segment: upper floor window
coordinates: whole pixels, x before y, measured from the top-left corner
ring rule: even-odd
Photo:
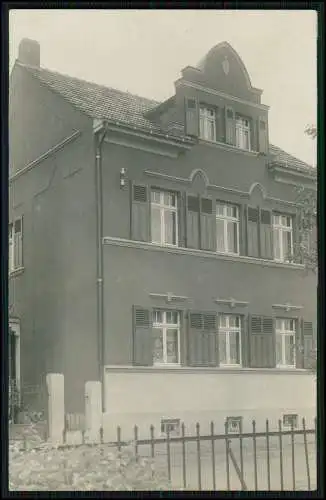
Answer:
[[[250,122],[248,119],[238,116],[237,115],[235,124],[236,132],[236,146],[241,149],[247,150],[251,150],[250,137]]]
[[[22,267],[23,264],[22,259],[22,218],[20,218],[9,224],[9,272],[11,272]]]
[[[225,253],[239,254],[239,210],[237,206],[233,205],[220,203],[216,203],[216,224],[217,246],[217,251]]]
[[[200,138],[210,141],[216,141],[216,114],[214,109],[202,106],[200,108]]]
[[[295,320],[291,319],[276,318],[276,363],[278,367],[295,367],[296,363],[295,356]]]
[[[152,242],[156,244],[178,246],[178,216],[177,197],[176,193],[156,190],[151,190],[151,230]]]
[[[170,364],[180,364],[180,325],[179,312],[173,311],[153,310],[153,327],[154,343],[153,360],[154,364],[161,364],[165,365]]]
[[[218,333],[219,337],[219,359],[220,365],[227,365],[232,366],[241,364],[241,324],[240,317],[236,315],[221,314],[219,317],[219,328]]]
[[[273,233],[274,255],[274,259],[281,262],[289,262],[292,260],[293,248],[293,220],[292,216],[277,214],[273,214]]]

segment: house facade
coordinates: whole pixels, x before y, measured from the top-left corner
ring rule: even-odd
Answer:
[[[196,67],[183,68],[173,96],[162,104],[41,68],[39,43],[25,39],[20,44],[18,57],[10,77],[10,145],[9,298],[13,322],[19,330],[19,385],[43,387],[46,373],[64,373],[67,412],[80,412],[84,405],[84,383],[90,380],[103,381],[103,410],[108,423],[175,425],[172,423],[216,420],[221,427],[227,418],[247,424],[252,418],[315,417],[314,377],[310,370],[310,351],[315,347],[317,278],[293,258],[293,250],[299,234],[297,230],[296,186],[316,187],[315,170],[269,142],[268,107],[261,102],[262,91],[253,87],[242,60],[227,42],[215,46]]]

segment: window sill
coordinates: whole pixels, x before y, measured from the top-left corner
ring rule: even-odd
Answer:
[[[23,273],[25,269],[24,267],[21,267],[17,268],[9,272],[9,278],[17,276]]]
[[[199,138],[199,142],[200,144],[226,150],[236,152],[240,154],[245,154],[250,156],[257,157],[261,155],[261,153],[256,151],[242,149],[236,146],[231,145],[223,142],[206,140],[206,139]]]
[[[155,251],[192,256],[196,256],[213,259],[220,259],[235,262],[240,262],[254,264],[262,266],[271,267],[283,268],[297,270],[304,270],[304,265],[300,264],[277,262],[277,261],[245,256],[230,254],[222,254],[215,252],[203,250],[193,249],[182,247],[178,247],[162,246],[150,243],[107,236],[103,238],[103,244],[107,245],[132,248]]]
[[[306,369],[286,368],[255,368],[233,367],[194,367],[177,365],[171,366],[167,365],[163,366],[143,366],[145,367],[129,365],[107,365],[105,368],[105,373],[113,372],[136,373],[167,373],[200,374],[207,374],[211,373],[220,374],[240,373],[256,374],[265,374],[282,375],[286,374],[297,375],[304,375],[311,374],[311,371]]]

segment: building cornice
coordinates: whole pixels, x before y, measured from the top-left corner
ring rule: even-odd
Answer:
[[[263,259],[244,256],[220,254],[203,250],[198,250],[180,247],[165,247],[150,243],[107,236],[103,238],[103,245],[108,245],[113,246],[130,248],[156,252],[161,252],[178,255],[196,256],[209,259],[251,264],[266,267],[282,268],[296,271],[300,270],[304,270],[304,265],[298,264],[283,263],[271,260],[267,260]]]
[[[196,169],[187,177],[181,177],[169,174],[167,174],[150,170],[145,170],[144,173],[147,176],[168,181],[191,185],[193,181],[194,175],[197,172],[204,172],[200,169]],[[207,189],[211,189],[215,191],[223,192],[235,195],[249,199],[251,195],[252,191],[252,186],[248,191],[240,190],[233,188],[226,187],[210,183],[206,173],[204,173],[205,183]],[[296,203],[291,201],[285,200],[270,196],[266,195],[263,197],[266,201],[278,203],[292,207],[296,207]]]
[[[180,375],[193,374],[204,375],[213,373],[217,375],[230,374],[237,374],[241,375],[245,373],[256,375],[256,373],[270,375],[282,375],[286,374],[293,375],[310,375],[310,371],[305,369],[291,368],[255,368],[233,367],[203,367],[177,366],[170,367],[168,366],[154,366],[144,367],[129,365],[106,365],[104,368],[105,373],[179,373]]]

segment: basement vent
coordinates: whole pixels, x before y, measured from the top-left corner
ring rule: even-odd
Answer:
[[[297,428],[298,424],[298,415],[296,414],[284,414],[283,417],[283,425],[284,427]]]
[[[243,417],[239,416],[234,416],[236,417],[230,416],[226,418],[226,425],[227,433],[235,433],[237,434],[241,432],[242,430],[242,423]]]
[[[169,436],[179,436],[180,434],[180,419],[162,419],[161,422],[161,433],[164,434],[169,434]]]

